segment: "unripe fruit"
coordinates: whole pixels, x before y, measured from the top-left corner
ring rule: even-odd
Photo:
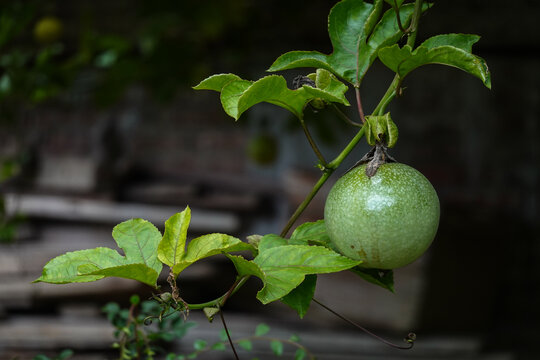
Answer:
[[[338,180],[328,195],[325,206],[325,222],[328,234],[335,247],[344,255],[364,262],[360,266],[371,268],[392,269],[409,264],[422,255],[431,244],[438,228],[440,209],[438,197],[432,185],[420,172],[409,166],[399,163],[385,163],[380,166],[374,176],[368,177],[365,172],[366,165],[358,166]]]
[[[247,152],[250,159],[257,164],[262,166],[269,165],[273,164],[276,160],[278,153],[278,143],[275,137],[271,135],[267,134],[261,134],[254,137],[249,141],[248,146]]]
[[[34,36],[37,42],[44,44],[49,44],[58,40],[62,34],[63,26],[60,20],[54,17],[44,17],[37,22],[34,28]]]

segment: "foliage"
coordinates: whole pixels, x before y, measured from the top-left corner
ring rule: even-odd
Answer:
[[[114,336],[116,341],[113,343],[113,347],[119,350],[121,360],[128,359],[139,359],[143,357],[148,360],[153,358],[157,353],[165,353],[161,345],[164,342],[171,342],[177,339],[184,337],[189,329],[195,325],[195,323],[185,321],[180,313],[176,311],[171,311],[162,316],[156,326],[146,326],[145,320],[159,316],[162,310],[162,308],[159,303],[153,300],[140,301],[140,299],[137,295],[133,295],[130,300],[131,306],[127,309],[123,309],[116,303],[108,303],[102,309],[111,323],[115,328]]]
[[[37,355],[31,360],[63,360],[71,358],[74,354],[72,350],[68,349],[61,351],[58,355],[52,358],[42,354]]]

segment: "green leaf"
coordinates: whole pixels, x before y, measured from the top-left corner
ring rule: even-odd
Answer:
[[[297,343],[300,342],[300,337],[298,335],[294,334],[289,337],[289,341]]]
[[[156,287],[157,278],[160,275],[153,269],[144,264],[137,263],[133,264],[129,264],[102,268],[97,267],[93,264],[86,264],[79,266],[78,270],[81,275],[100,275],[103,277],[117,277],[135,280],[142,282],[151,286]]]
[[[272,351],[276,356],[280,356],[283,355],[283,344],[282,342],[277,340],[274,340],[270,342],[270,347]]]
[[[318,245],[327,247],[337,252],[332,243],[326,231],[324,220],[319,220],[315,222],[307,222],[297,227],[293,232],[289,240],[289,244],[306,245]]]
[[[158,247],[158,257],[160,261],[172,268],[179,263],[184,253],[185,245],[187,236],[187,232],[191,218],[191,210],[187,206],[185,210],[170,217],[165,223],[165,229],[163,237]]]
[[[394,3],[396,3],[398,7],[399,8],[402,4],[405,1],[403,0],[386,0],[384,1],[390,5],[390,6],[394,6]]]
[[[157,249],[162,237],[160,232],[154,225],[147,221],[142,219],[131,219],[115,226],[112,235],[118,245],[123,251],[130,264],[137,263],[143,264],[153,269],[159,274],[162,269],[162,263],[158,260],[157,253]]]
[[[234,82],[229,83],[223,88],[220,96],[222,105],[226,113],[237,120],[240,117],[238,104],[240,99],[244,93],[253,83],[252,81],[244,80],[232,81]]]
[[[218,314],[220,310],[216,307],[205,307],[204,309],[203,307],[203,312],[207,318],[209,322],[212,322],[216,314]]]
[[[199,351],[204,350],[207,346],[207,341],[199,339],[194,341],[193,345],[195,349],[195,350]]]
[[[219,337],[222,342],[228,341],[227,331],[226,333],[225,329],[221,329],[219,333]]]
[[[216,350],[221,351],[226,350],[226,347],[224,343],[223,342],[220,342],[213,344],[211,347],[212,350]]]
[[[247,340],[242,340],[238,342],[238,345],[242,348],[248,351],[251,351],[253,349],[253,345],[251,341]]]
[[[366,116],[366,122],[367,126],[366,135],[366,139],[369,145],[374,146],[376,142],[384,141],[389,148],[392,148],[396,144],[398,137],[398,129],[397,127],[391,118],[390,113],[386,113],[386,114],[378,116]]]
[[[117,251],[107,248],[98,248],[65,253],[51,260],[45,265],[41,277],[33,282],[44,282],[60,284],[65,283],[94,281],[109,276],[113,276],[137,280],[155,287],[162,265],[157,258],[157,248],[162,234],[150,223],[141,219],[132,219],[116,226],[113,230],[113,237],[119,246],[124,252],[125,256],[121,256]]]
[[[237,120],[245,111],[254,105],[263,102],[267,102],[287,109],[299,118],[303,117],[303,110],[307,103],[316,98],[320,98],[327,101],[340,103],[348,106],[349,104],[344,95],[348,88],[336,79],[324,89],[318,89],[304,84],[301,88],[294,90],[289,89],[285,79],[281,76],[271,75],[263,78],[253,83],[246,80],[241,80],[233,81],[224,86],[222,90],[221,97],[222,104],[225,111],[229,115]]]
[[[255,336],[262,336],[266,334],[270,331],[270,327],[267,324],[261,323],[262,324],[258,324],[255,330]]]
[[[304,281],[305,276],[311,274],[338,272],[358,265],[362,261],[356,261],[341,255],[329,249],[318,246],[292,245],[280,245],[263,250],[259,249],[259,254],[252,262],[241,257],[228,255],[235,266],[240,276],[253,275],[259,277],[263,282],[263,288],[257,293],[257,298],[264,304],[281,299]]]
[[[225,85],[232,81],[241,80],[241,78],[234,74],[217,74],[209,77],[202,81],[192,89],[199,90],[212,90],[220,92]]]
[[[301,348],[298,348],[295,353],[294,360],[303,360],[305,358],[306,354],[305,350]]]
[[[105,276],[91,275],[79,275],[78,267],[85,264],[93,263],[97,266],[104,267],[115,266],[121,263],[125,263],[125,259],[116,251],[108,248],[98,247],[98,248],[69,252],[54,258],[47,263],[44,267],[41,276],[33,282],[44,282],[58,284],[62,284],[78,282],[89,282],[101,279]]]
[[[177,275],[178,274],[187,267],[195,262],[207,257],[224,253],[246,250],[253,250],[252,246],[236,238],[225,234],[215,233],[201,236],[191,241],[188,245],[185,253],[181,260],[173,267],[173,273]]]
[[[273,247],[286,245],[289,243],[287,239],[283,238],[278,235],[274,234],[267,234],[262,237],[259,244],[259,252],[261,251],[265,251]]]
[[[265,251],[260,251],[258,256],[253,260],[261,269],[265,275],[266,285],[257,293],[257,298],[264,304],[280,299],[286,295],[303,281],[306,275],[313,274],[337,272],[351,268],[361,262],[343,256],[333,251],[323,247],[317,246],[291,245],[285,245],[271,248]]]
[[[485,86],[491,89],[491,79],[488,67],[485,61],[481,58],[472,54],[472,45],[478,41],[480,37],[476,35],[462,34],[445,34],[429,38],[413,51],[411,47],[407,45],[400,48],[397,44],[389,47],[382,48],[378,54],[380,60],[388,67],[398,74],[402,79],[415,69],[423,65],[432,64],[440,64],[455,67],[464,71],[482,80]]]
[[[397,24],[396,15],[392,9],[387,11],[379,22],[382,5],[382,1],[376,1],[372,4],[359,0],[345,0],[336,4],[332,9],[329,15],[328,26],[329,35],[333,48],[333,54],[327,55],[313,51],[294,51],[281,55],[272,65],[268,71],[276,71],[301,67],[313,67],[322,68],[330,71],[356,86],[359,86],[367,70],[376,58],[378,50],[382,47],[396,43],[402,35]],[[400,7],[400,16],[403,26],[407,26],[413,14],[414,6],[411,4]]]
[[[288,294],[281,299],[282,303],[283,302],[295,310],[296,310],[300,318],[303,318],[307,312],[314,295],[316,285],[317,275],[307,275],[302,283]]]
[[[368,269],[357,266],[350,269],[351,271],[359,276],[365,280],[388,290],[394,292],[393,270]]]

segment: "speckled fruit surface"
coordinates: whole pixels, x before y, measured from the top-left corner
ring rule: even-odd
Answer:
[[[375,175],[370,178],[365,174],[365,164],[353,169],[338,180],[331,190],[326,201],[324,214],[327,231],[333,243],[342,254],[351,258],[365,261],[361,266],[372,268],[391,269],[406,265],[414,261],[424,253],[433,241],[438,227],[440,211],[439,199],[431,183],[419,172],[410,166],[399,163],[387,163],[380,166]]]

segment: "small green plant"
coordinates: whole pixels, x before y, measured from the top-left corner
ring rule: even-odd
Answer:
[[[74,354],[73,350],[67,349],[62,351],[56,356],[52,358],[42,354],[37,355],[32,359],[35,360],[63,360],[71,358]]]
[[[119,349],[119,359],[138,359],[142,358],[151,359],[157,354],[164,351],[160,344],[164,342],[170,342],[183,337],[191,327],[195,326],[195,323],[184,321],[181,313],[163,308],[160,303],[153,300],[140,301],[139,296],[133,295],[130,299],[130,307],[127,309],[123,309],[116,303],[108,303],[102,309],[111,323],[115,328],[114,337],[116,341],[113,343],[113,347]],[[160,320],[155,327],[145,326],[149,324],[149,320],[157,316]]]
[[[314,355],[304,346],[300,344],[300,338],[296,335],[291,335],[288,339],[284,339],[271,336],[269,333],[271,329],[267,324],[261,323],[255,329],[253,335],[237,339],[231,342],[246,351],[250,351],[254,350],[254,342],[264,342],[268,343],[269,350],[276,356],[280,357],[289,352],[293,354],[295,360],[310,359],[315,359]],[[170,352],[166,357],[166,360],[179,360],[194,359],[207,353],[213,351],[225,351],[231,344],[226,330],[222,329],[219,334],[220,340],[211,344],[202,339],[195,340],[193,344],[194,351],[187,354],[178,355]],[[258,358],[254,358],[251,360],[258,360]]]
[[[342,244],[341,236],[327,230],[324,220],[301,224],[288,236],[291,229],[318,191],[364,136],[373,149],[360,162],[367,183],[379,181],[378,171],[392,160],[386,150],[396,145],[398,137],[397,127],[386,109],[391,101],[404,93],[403,82],[412,71],[426,64],[441,64],[461,69],[480,79],[486,87],[491,88],[490,75],[485,61],[472,53],[472,47],[479,39],[477,35],[449,34],[432,36],[419,45],[415,45],[420,16],[432,6],[421,0],[410,1],[396,0],[381,1],[344,0],[337,3],[330,12],[327,26],[334,51],[329,55],[314,51],[292,51],[280,56],[269,68],[270,73],[295,68],[315,68],[314,72],[295,78],[291,89],[282,75],[269,75],[255,81],[246,80],[234,74],[217,74],[209,77],[193,88],[220,92],[221,102],[226,113],[237,121],[246,110],[259,103],[267,102],[288,110],[297,118],[318,161],[321,177],[278,234],[252,235],[246,242],[228,234],[207,234],[186,242],[191,215],[189,207],[167,219],[163,235],[153,224],[141,219],[132,219],[117,225],[111,234],[124,255],[113,249],[103,247],[66,253],[49,261],[37,281],[58,284],[93,281],[112,276],[137,280],[159,290],[157,281],[163,267],[167,267],[169,290],[156,297],[164,308],[158,318],[163,319],[168,311],[172,310],[186,314],[191,310],[203,310],[210,320],[219,313],[226,329],[222,310],[229,298],[251,277],[260,278],[262,287],[255,297],[264,304],[280,300],[294,309],[300,317],[304,317],[312,301],[340,316],[313,298],[318,274],[350,270],[367,281],[393,291],[393,267],[403,265],[407,262],[377,263],[362,255],[349,257]],[[225,255],[235,266],[238,276],[227,292],[218,298],[203,303],[193,304],[184,299],[177,281],[183,270],[200,260],[215,255]],[[312,136],[303,114],[309,105],[316,109],[328,106],[335,110],[337,117],[345,120],[355,130],[352,138],[335,159],[328,161]],[[361,85],[366,73],[377,58],[396,75],[375,108],[367,116],[361,102]],[[358,121],[351,120],[339,107],[350,105],[346,92],[353,90]],[[429,232],[431,239],[438,222],[438,202],[432,207],[433,222],[428,230],[418,228],[418,233]],[[390,212],[370,213],[371,217],[384,226],[396,221],[383,218]],[[416,209],[413,198],[406,189],[404,200],[409,209]],[[407,335],[405,346],[391,345],[405,349],[411,348],[416,335]],[[326,217],[340,214],[331,204],[326,210]],[[201,353],[208,345],[200,341],[195,349]],[[234,341],[226,330],[229,343],[234,352]],[[419,256],[428,246],[423,246],[413,257]],[[360,247],[355,254],[361,254],[363,245],[354,243]],[[380,231],[367,225],[368,231]]]

